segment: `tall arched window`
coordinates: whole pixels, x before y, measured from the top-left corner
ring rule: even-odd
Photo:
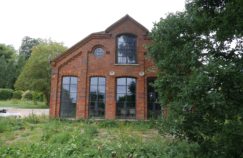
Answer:
[[[116,62],[118,64],[135,64],[137,63],[136,58],[136,36],[128,34],[124,34],[117,37],[117,45]]]
[[[67,76],[66,76],[62,78],[62,85],[61,96],[60,113],[60,117],[75,117],[76,115],[76,111],[77,93],[77,77]]]
[[[89,117],[104,117],[105,113],[105,98],[106,94],[105,92],[106,82],[105,77],[91,77],[90,82],[89,102]]]
[[[135,118],[136,114],[136,79],[134,78],[117,78],[116,87],[116,100],[117,110],[116,112],[117,118]]]

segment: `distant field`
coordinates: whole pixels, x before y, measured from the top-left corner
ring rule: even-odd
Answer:
[[[13,100],[0,100],[0,107],[9,107],[24,108],[47,108],[49,107],[45,104],[47,103],[42,102],[38,102],[34,103],[33,101],[21,100],[11,99]]]
[[[146,121],[148,122],[138,121],[129,122],[123,121],[101,121],[81,120],[77,121],[65,120],[50,119],[46,117],[41,117],[31,116],[23,119],[7,118],[0,118],[0,157],[18,158],[20,157],[43,158],[41,157],[56,158],[77,157],[86,158],[94,157],[97,158],[145,158],[179,158],[188,157],[186,158],[194,157],[192,149],[196,147],[195,145],[180,141],[170,136],[163,136],[158,133],[156,122]]]

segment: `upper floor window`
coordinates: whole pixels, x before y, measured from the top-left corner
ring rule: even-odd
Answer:
[[[116,63],[119,64],[136,64],[136,36],[127,34],[124,35],[124,34],[117,37],[117,46]]]

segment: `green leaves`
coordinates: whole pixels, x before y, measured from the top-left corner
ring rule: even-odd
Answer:
[[[38,45],[32,49],[32,53],[31,56],[25,65],[22,71],[15,84],[15,88],[21,90],[32,90],[36,91],[43,92],[47,98],[49,98],[50,84],[51,73],[50,60],[54,58],[57,55],[65,51],[66,48],[61,44],[50,41],[46,41]]]
[[[207,157],[238,157],[242,156],[242,148],[238,147],[243,143],[243,134],[238,130],[243,129],[243,120],[237,116],[242,116],[243,110],[243,61],[242,57],[243,53],[243,49],[242,45],[243,41],[243,22],[238,18],[243,16],[242,1],[238,0],[234,0],[230,1],[226,0],[219,1],[213,0],[206,1],[202,0],[192,0],[187,2],[186,7],[186,11],[179,13],[169,15],[154,26],[151,35],[153,42],[148,48],[150,57],[152,57],[159,70],[158,77],[155,85],[160,94],[160,99],[163,105],[169,108],[169,114],[165,124],[169,130],[171,134],[199,143],[201,153]],[[229,144],[225,143],[226,137]]]

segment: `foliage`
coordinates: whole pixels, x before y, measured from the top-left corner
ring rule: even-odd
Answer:
[[[32,91],[32,100],[34,101],[38,101],[43,102],[44,101],[44,97],[43,93],[34,91]]]
[[[0,125],[3,124],[9,127],[4,129],[0,136],[0,157],[53,157],[51,158],[60,157],[125,157],[138,158],[142,157],[149,158],[154,158],[158,157],[165,158],[179,158],[184,157],[193,158],[197,157],[193,152],[198,148],[198,144],[188,144],[187,142],[167,137],[161,137],[156,131],[156,129],[151,128],[142,130],[135,122],[111,121],[107,122],[99,121],[81,121],[83,120],[76,121],[53,119],[49,120],[48,118],[32,116],[30,118],[18,119],[11,118],[11,119],[0,118]],[[111,124],[116,126],[100,128],[105,124]],[[147,127],[146,123],[151,124],[150,122],[136,122],[144,125]]]
[[[7,107],[22,108],[48,108],[47,104],[45,102],[41,102],[37,101],[36,105],[33,101],[26,100],[12,99],[10,100],[0,100],[0,107]]]
[[[22,97],[23,92],[21,91],[14,91],[13,94],[12,99],[21,99]]]
[[[11,99],[13,95],[13,90],[11,89],[0,89],[0,100],[4,100]]]
[[[16,69],[17,65],[16,60],[16,52],[12,46],[4,45],[5,44],[0,44],[0,88],[13,88],[13,85],[17,77],[17,73]]]
[[[30,57],[32,52],[32,48],[36,46],[41,43],[42,43],[43,40],[39,39],[39,38],[37,39],[26,36],[22,39],[22,41],[19,51],[20,56],[23,56],[26,61],[29,57]]]
[[[242,18],[243,12],[243,1],[237,0],[230,1],[226,0],[219,1],[215,0],[204,1],[202,0],[191,0],[186,3],[186,11],[174,14],[170,14],[154,26],[151,35],[153,42],[149,47],[149,53],[157,66],[159,71],[156,86],[160,96],[160,100],[164,107],[169,109],[169,113],[168,117],[163,123],[168,128],[160,127],[167,130],[172,134],[179,137],[185,138],[192,142],[197,142],[200,146],[200,152],[202,157],[218,157],[222,158],[239,157],[243,156],[242,146],[243,140],[243,108],[242,104],[243,100],[243,54],[242,50],[243,36],[242,38],[243,28]]]
[[[15,84],[15,88],[19,90],[31,90],[41,92],[44,94],[48,102],[49,102],[50,82],[51,77],[51,73],[50,60],[54,58],[56,56],[61,53],[66,49],[62,44],[50,41],[45,41],[47,42],[43,42],[32,49],[32,55],[24,66],[24,67]]]
[[[29,90],[25,91],[22,95],[22,99],[27,100],[32,100],[33,98],[32,92]]]

